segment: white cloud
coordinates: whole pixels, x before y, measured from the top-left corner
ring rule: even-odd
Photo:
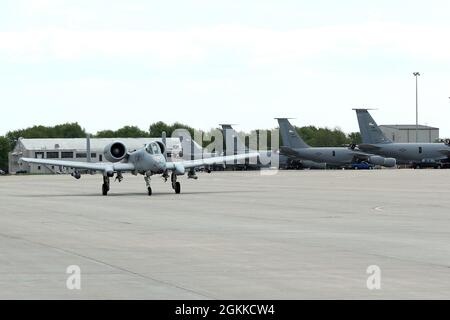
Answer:
[[[450,42],[446,41],[450,30],[450,26],[368,22],[368,23],[279,30],[232,24],[164,31],[123,30],[116,32],[110,29],[86,31],[67,28],[34,28],[29,30],[0,32],[0,63],[9,62],[9,73],[3,73],[2,104],[20,110],[28,108],[39,111],[37,116],[23,118],[22,113],[13,113],[1,127],[13,129],[36,123],[54,124],[72,119],[84,124],[91,131],[135,122],[145,129],[152,120],[179,121],[186,122],[198,127],[207,128],[221,121],[239,122],[245,129],[274,126],[273,116],[298,116],[297,125],[310,124],[333,127],[338,124],[348,131],[358,129],[351,107],[369,106],[381,108],[376,118],[383,122],[414,122],[415,90],[412,71],[422,71],[420,98],[427,110],[420,113],[421,120],[445,129],[448,116],[448,75],[442,72],[450,63]],[[90,71],[88,67],[103,59],[108,59],[106,66],[114,72],[117,64],[125,61],[134,64],[167,68],[147,78],[133,70],[129,75],[120,68],[114,73]],[[14,68],[22,62],[43,63],[37,68]],[[209,116],[211,106],[221,111],[221,115]],[[46,77],[36,73],[48,67],[50,74]],[[119,117],[111,110],[124,110],[128,110]],[[382,69],[375,77],[372,71],[378,67]],[[60,72],[55,69],[62,65],[69,66]],[[404,60],[408,62],[399,66],[393,64]],[[83,73],[72,72],[78,66]],[[42,11],[53,9],[43,6]],[[70,62],[58,65],[57,61]],[[389,67],[396,67],[391,74]]]
[[[4,55],[11,61],[37,62],[51,60],[75,60],[87,58],[103,58],[140,59],[145,63],[156,64],[195,63],[214,56],[216,53],[231,55],[231,58],[243,60],[252,65],[293,62],[300,62],[311,57],[323,54],[338,54],[351,56],[377,52],[417,59],[448,61],[450,54],[450,42],[446,41],[450,30],[450,26],[427,26],[386,23],[368,23],[358,25],[336,26],[278,31],[269,29],[248,27],[239,25],[229,25],[174,31],[123,31],[119,32],[107,31],[77,31],[66,29],[45,29],[37,30],[0,32],[0,55]]]

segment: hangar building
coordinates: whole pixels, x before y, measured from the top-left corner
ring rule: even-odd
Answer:
[[[387,138],[391,139],[393,142],[402,143],[412,143],[416,142],[416,124],[412,125],[379,125],[380,128]],[[436,142],[439,138],[439,128],[422,125],[418,125],[418,142],[425,143],[431,143]]]
[[[86,162],[88,157],[87,154],[87,148],[88,140],[86,138],[56,139],[28,139],[20,138],[17,143],[13,151],[9,153],[9,169],[10,173],[15,173],[19,171],[24,171],[35,174],[56,173],[63,173],[65,169],[59,166],[44,165],[20,163],[19,159],[23,157],[30,158],[62,159],[65,160]],[[129,151],[135,150],[143,147],[144,145],[153,141],[161,141],[163,138],[90,138],[91,162],[105,162],[103,154],[105,146],[113,142],[118,141],[123,142]],[[182,155],[182,150],[181,143],[179,138],[166,138],[167,153],[168,157]]]

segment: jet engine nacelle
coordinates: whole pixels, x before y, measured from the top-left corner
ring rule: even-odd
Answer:
[[[388,167],[392,167],[396,166],[396,159],[394,158],[386,158],[379,156],[370,156],[369,158],[369,162],[375,165],[378,165]]]
[[[396,165],[396,159],[394,158],[385,158],[385,162],[384,166],[387,167],[395,167]]]
[[[118,162],[125,158],[127,154],[127,150],[125,145],[121,142],[113,142],[105,147],[104,150],[104,158],[110,162]]]
[[[174,162],[174,173],[177,175],[184,175],[186,171],[186,170],[183,164],[181,163]]]

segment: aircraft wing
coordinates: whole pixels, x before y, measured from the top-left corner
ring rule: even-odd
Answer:
[[[28,163],[33,163],[37,164],[48,165],[61,166],[71,168],[88,170],[103,171],[101,172],[110,171],[116,172],[119,171],[133,171],[135,168],[132,163],[95,163],[81,162],[73,161],[57,160],[45,159],[25,158],[21,158],[21,161]]]
[[[250,153],[235,155],[216,157],[202,159],[185,161],[175,162],[166,162],[166,170],[175,170],[177,165],[181,165],[185,168],[191,168],[198,167],[206,165],[220,164],[225,163],[223,164],[231,163],[237,160],[241,160],[245,159],[256,158],[259,156],[259,153],[252,152],[254,153]]]
[[[381,149],[379,146],[371,144],[360,144],[359,143],[358,148],[361,149],[369,151],[375,151]]]
[[[358,158],[356,159],[367,161],[372,154],[364,153],[366,152],[355,151],[355,158]]]

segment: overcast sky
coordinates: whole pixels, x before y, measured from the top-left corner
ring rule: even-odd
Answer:
[[[275,117],[294,117],[293,124],[339,127],[348,132],[359,130],[353,109],[357,107],[379,108],[372,113],[379,124],[407,124],[415,122],[415,84],[412,72],[420,70],[420,123],[441,127],[441,136],[450,137],[450,0],[369,1],[351,0],[332,1],[270,0],[231,0],[221,1],[201,0],[159,1],[120,0],[0,0],[0,133],[37,124],[49,125],[77,121],[90,132],[133,124],[147,130],[150,123],[161,120],[170,123],[178,121],[206,130],[225,122],[238,124],[237,130],[276,127]]]

